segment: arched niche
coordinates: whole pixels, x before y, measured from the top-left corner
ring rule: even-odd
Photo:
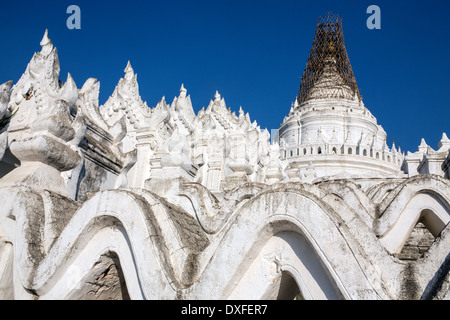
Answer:
[[[309,241],[299,232],[293,231],[283,231],[276,234],[266,242],[251,264],[246,270],[242,270],[242,277],[236,282],[238,283],[228,299],[239,299],[243,297],[250,299],[275,300],[341,300],[342,296],[326,265]]]
[[[412,195],[406,205],[401,210],[397,210],[399,214],[394,217],[395,210],[392,214],[388,214],[386,220],[391,220],[390,225],[380,239],[380,240],[389,252],[399,254],[409,239],[414,229],[419,223],[423,224],[428,231],[432,234],[434,238],[438,237],[440,233],[450,221],[450,209],[447,204],[439,195],[429,191],[423,190]]]

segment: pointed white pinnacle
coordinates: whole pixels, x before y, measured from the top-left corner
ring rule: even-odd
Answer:
[[[215,95],[214,98],[215,96],[215,101],[220,101],[221,96],[218,91],[216,91]]]
[[[52,41],[49,39],[48,34],[48,29],[46,29],[43,37],[40,43],[41,47],[43,47],[49,44],[52,44]]]
[[[184,86],[184,84],[182,84],[180,90],[180,97],[185,98],[186,96],[187,91]]]
[[[130,61],[128,61],[127,65],[124,71],[124,72],[128,74],[129,73],[134,73],[134,71],[131,65]]]

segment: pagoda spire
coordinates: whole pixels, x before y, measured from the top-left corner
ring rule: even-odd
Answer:
[[[353,71],[350,63],[345,45],[341,18],[337,15],[329,14],[318,19],[316,33],[312,48],[301,82],[298,98],[298,103],[301,104],[309,100],[335,98],[353,100],[357,98],[362,101]]]

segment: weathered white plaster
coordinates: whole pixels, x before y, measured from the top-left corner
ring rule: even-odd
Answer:
[[[20,81],[11,88],[10,81],[0,87],[0,119],[8,119],[0,135],[0,191],[0,295],[1,299],[270,299],[284,298],[323,299],[438,299],[448,297],[448,270],[450,206],[449,158],[450,142],[444,133],[436,152],[423,141],[417,153],[404,155],[398,147],[386,147],[386,134],[368,109],[345,87],[336,87],[342,97],[323,99],[323,81],[314,87],[309,100],[301,105],[296,102],[280,127],[278,139],[271,143],[268,131],[262,130],[241,108],[237,114],[231,111],[218,91],[208,105],[196,114],[187,90],[182,84],[179,95],[169,105],[164,98],[152,109],[141,99],[136,74],[129,62],[110,99],[101,107],[98,101],[100,83],[91,77],[79,90],[70,75],[65,83],[60,83],[57,52],[46,32],[41,42],[41,51],[34,55]],[[398,257],[418,222],[423,223],[434,241],[426,252],[416,259],[403,260]],[[328,77],[339,83],[339,77],[329,68]]]

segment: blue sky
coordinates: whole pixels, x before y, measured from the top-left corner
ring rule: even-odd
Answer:
[[[240,106],[263,128],[270,130],[278,128],[296,96],[314,37],[317,19],[328,12],[339,14],[343,19],[345,39],[350,59],[364,102],[387,132],[389,147],[393,141],[404,150],[415,152],[423,137],[435,150],[443,132],[450,134],[450,26],[448,20],[450,1],[359,0],[321,1],[236,1],[232,0],[188,1],[112,1],[56,0],[29,1],[15,0],[2,3],[0,14],[0,38],[2,42],[0,53],[0,84],[9,80],[17,82],[34,52],[40,51],[39,43],[47,27],[54,44],[58,49],[61,66],[61,80],[65,81],[69,71],[80,89],[89,77],[97,78],[101,83],[100,104],[104,103],[112,93],[129,59],[138,77],[142,99],[152,108],[164,95],[169,103],[178,93],[183,82],[190,95],[196,112],[208,104],[218,89],[232,111],[238,111]],[[366,27],[367,7],[373,3],[381,8],[382,30],[370,30]],[[66,10],[73,3],[81,8],[81,30],[70,30],[65,26],[69,15]]]

